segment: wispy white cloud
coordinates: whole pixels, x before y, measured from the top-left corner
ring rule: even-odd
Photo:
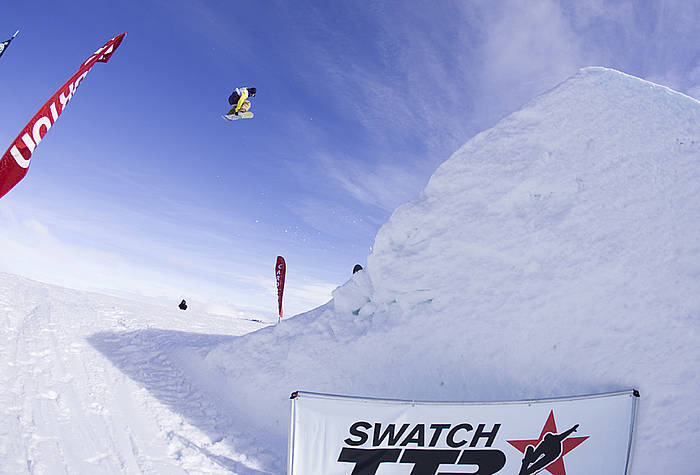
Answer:
[[[315,12],[314,22],[317,34],[303,37],[303,50],[306,54],[299,61],[299,72],[305,83],[320,87],[328,105],[337,111],[356,127],[361,128],[371,142],[401,148],[401,140],[411,137],[429,149],[441,145],[447,136],[457,137],[461,134],[453,132],[453,119],[457,118],[457,128],[462,121],[456,117],[452,108],[456,103],[464,105],[464,88],[469,79],[468,59],[473,48],[467,37],[461,36],[454,23],[442,24],[439,17],[429,24],[421,20],[425,12],[418,8],[401,8],[397,16],[392,8],[383,9],[376,3],[374,8],[370,10],[358,8],[338,12],[347,22],[334,23],[325,21],[323,12]],[[439,15],[439,9],[432,9],[431,16]],[[386,139],[393,138],[396,142],[392,143]],[[338,46],[347,44],[347,49]]]
[[[102,230],[91,222],[81,229],[79,220],[55,216],[43,222],[38,208],[25,205],[5,196],[0,213],[0,270],[72,288],[96,291],[132,297],[157,299],[162,302],[184,298],[232,309],[239,314],[268,317],[275,313],[276,292],[271,262],[261,262],[254,255],[247,259],[236,259],[207,256],[198,249],[178,249],[179,244],[174,242],[164,246],[144,236],[114,236],[114,223],[105,220]],[[336,285],[302,276],[308,282],[303,284],[290,283],[288,309],[291,314],[302,312],[326,302]],[[118,247],[103,245],[107,242],[118,243]],[[142,246],[139,250],[129,249],[133,246]]]
[[[358,161],[338,159],[337,157],[321,156],[319,160],[324,166],[326,174],[337,183],[356,200],[367,205],[376,207],[390,213],[399,205],[406,201],[417,198],[419,190],[424,186],[421,175],[415,174],[413,170],[394,161],[385,160],[369,166]]]
[[[530,13],[527,2],[520,2],[514,7],[497,2],[495,7],[485,2],[477,6],[477,14],[465,8],[432,13],[431,22],[424,22],[424,10],[405,8],[397,15],[373,11],[349,21],[361,21],[369,37],[361,44],[371,48],[365,55],[375,61],[348,61],[336,45],[348,40],[335,24],[324,24],[321,12],[315,24],[320,33],[305,39],[304,49],[308,54],[300,59],[299,68],[307,83],[314,83],[314,76],[324,77],[323,93],[329,104],[366,132],[366,142],[377,145],[364,151],[352,149],[340,155],[327,149],[316,150],[313,155],[323,167],[324,174],[357,201],[390,212],[402,202],[415,198],[436,166],[443,161],[474,132],[475,116],[484,111],[514,107],[576,71],[580,48],[556,2],[546,2]],[[328,41],[315,41],[320,36]]]
[[[332,202],[310,195],[296,201],[289,206],[290,210],[297,215],[306,223],[313,228],[332,237],[337,238],[347,239],[356,234],[364,236],[371,236],[378,227],[378,223],[374,222],[364,214],[358,212],[357,207],[349,207],[339,202]]]
[[[497,2],[486,13],[486,36],[483,48],[484,63],[478,72],[481,82],[480,88],[485,94],[480,101],[480,108],[485,109],[492,107],[508,113],[518,109],[525,102],[576,72],[582,65],[585,47],[582,41],[574,32],[558,1],[527,2],[519,0],[505,3]]]

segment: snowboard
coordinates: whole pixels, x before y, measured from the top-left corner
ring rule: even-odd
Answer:
[[[228,121],[234,121],[240,119],[249,119],[253,117],[254,116],[253,112],[249,111],[244,112],[237,114],[239,115],[230,114],[226,115],[222,115],[222,119],[223,118]]]

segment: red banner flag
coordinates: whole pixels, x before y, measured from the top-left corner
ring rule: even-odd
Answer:
[[[26,175],[32,154],[45,135],[61,114],[79,86],[94,64],[98,62],[107,62],[125,37],[126,33],[122,33],[109,41],[86,60],[79,69],[39,110],[19,134],[0,160],[0,197],[2,197]]]
[[[282,303],[286,271],[286,264],[284,258],[281,256],[277,256],[276,264],[275,268],[276,276],[278,298],[279,316],[280,320],[283,316]]]

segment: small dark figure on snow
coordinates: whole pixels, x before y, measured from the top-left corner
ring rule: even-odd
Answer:
[[[363,268],[360,264],[356,264],[353,269],[353,274],[357,273],[359,271],[363,270]]]
[[[187,304],[185,299],[183,299],[179,305],[179,308],[182,310],[186,310],[187,308]]]

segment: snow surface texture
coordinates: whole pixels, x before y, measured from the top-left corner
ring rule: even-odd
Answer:
[[[333,301],[315,310],[238,337],[260,327],[260,323],[140,305],[109,297],[60,289],[0,273],[0,473],[195,473],[282,474],[286,470],[289,394],[295,390],[421,400],[506,400],[586,394],[636,388],[641,392],[632,475],[698,474],[695,452],[700,445],[700,411],[696,410],[700,385],[700,115],[700,102],[671,90],[604,68],[588,68],[484,133],[473,138],[438,169],[419,198],[399,208],[379,232],[366,267],[333,293]]]
[[[180,311],[175,301],[170,309],[89,293],[63,289],[0,273],[0,474],[135,474],[236,473],[242,466],[246,473],[252,473],[253,464],[228,441],[237,433],[230,414],[221,412],[216,398],[224,395],[216,391],[216,381],[199,379],[200,351],[260,327],[260,322]]]

